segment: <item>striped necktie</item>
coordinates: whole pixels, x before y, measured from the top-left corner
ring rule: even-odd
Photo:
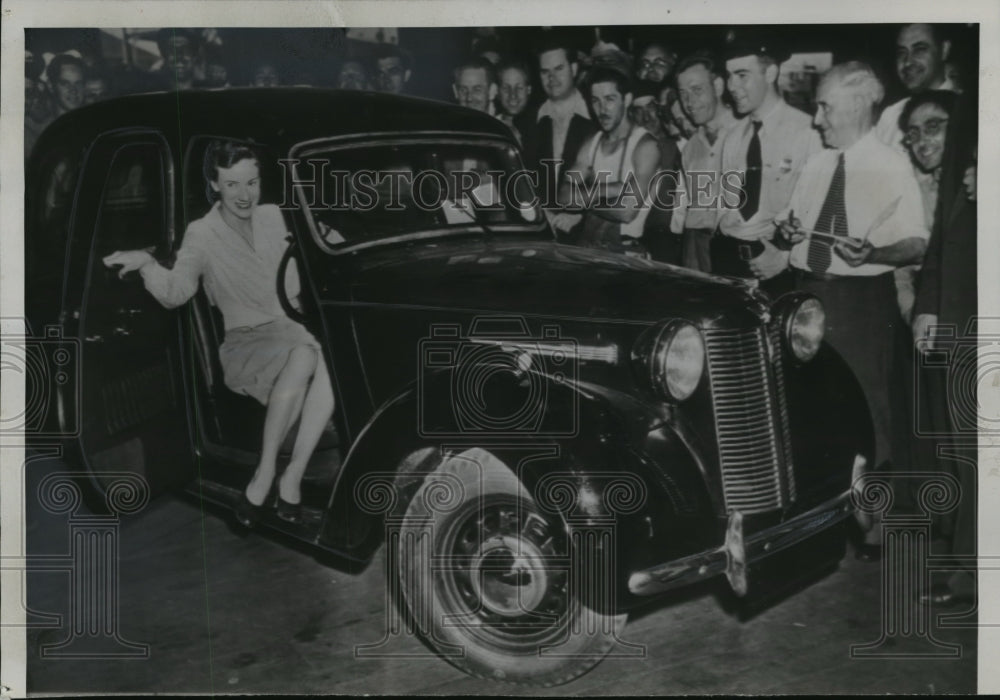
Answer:
[[[762,126],[762,121],[752,120],[753,134],[748,146],[746,159],[745,186],[747,198],[740,208],[740,212],[744,220],[748,221],[758,211],[762,181],[762,156],[759,132]]]
[[[848,232],[845,199],[845,164],[844,155],[842,151],[838,156],[837,164],[824,202],[814,228],[817,232],[824,233],[828,232],[838,236],[847,236]],[[828,269],[832,260],[832,251],[831,244],[814,236],[810,240],[807,256],[807,265],[811,271],[823,273]]]

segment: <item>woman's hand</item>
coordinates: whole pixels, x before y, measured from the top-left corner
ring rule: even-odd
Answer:
[[[155,258],[148,252],[141,250],[134,250],[130,251],[117,251],[103,258],[103,263],[109,268],[119,264],[121,268],[118,273],[119,278],[123,278],[128,273],[140,269],[148,264],[156,262]]]

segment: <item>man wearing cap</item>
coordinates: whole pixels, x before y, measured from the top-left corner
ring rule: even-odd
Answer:
[[[737,121],[730,107],[723,102],[724,82],[718,62],[710,52],[698,51],[682,59],[677,69],[676,78],[682,109],[698,129],[685,144],[682,154],[684,177],[681,181],[685,194],[671,224],[672,232],[682,234],[682,262],[685,267],[711,273],[710,243],[717,226],[719,213],[718,203],[722,174],[722,145],[728,132]]]
[[[900,319],[896,308],[892,270],[922,258],[930,235],[924,221],[920,189],[908,160],[878,139],[874,131],[875,111],[884,94],[883,86],[871,68],[860,61],[835,65],[821,79],[817,92],[817,112],[814,120],[828,148],[810,158],[800,175],[787,209],[778,216],[782,237],[791,245],[790,260],[798,288],[818,295],[826,310],[826,340],[852,368],[867,398],[875,429],[876,469],[891,461],[891,401],[900,389],[893,380],[894,336]]]
[[[793,282],[787,270],[789,252],[780,250],[772,243],[775,231],[775,215],[787,206],[803,165],[811,155],[821,150],[821,143],[808,115],[786,103],[777,89],[779,64],[786,56],[769,34],[758,32],[737,38],[728,44],[725,54],[728,77],[727,85],[738,113],[745,116],[728,132],[722,147],[722,171],[725,177],[735,172],[743,176],[742,195],[738,198],[723,196],[719,230],[711,244],[711,262],[713,271],[720,274],[759,279],[764,290],[776,296],[791,290]]]
[[[557,217],[582,216],[582,221],[571,242],[588,247],[599,247],[618,252],[646,254],[640,242],[650,209],[650,183],[661,159],[656,140],[645,128],[634,125],[627,115],[633,97],[627,75],[612,68],[600,66],[589,71],[585,88],[601,130],[583,145],[560,190],[560,201],[581,214],[562,214]]]

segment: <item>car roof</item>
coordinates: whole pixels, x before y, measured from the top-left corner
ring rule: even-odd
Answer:
[[[484,134],[513,142],[511,132],[501,121],[487,114],[444,102],[372,92],[298,87],[284,88],[240,88],[221,90],[198,90],[150,93],[114,98],[74,110],[55,121],[49,131],[55,133],[70,131],[87,140],[108,131],[133,127],[153,127],[167,133],[171,142],[184,148],[189,137],[206,134],[254,140],[283,151],[295,143],[329,137],[386,133],[440,132]]]

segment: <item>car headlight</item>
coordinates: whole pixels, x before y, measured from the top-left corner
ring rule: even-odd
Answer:
[[[818,298],[810,295],[803,295],[791,301],[783,316],[786,340],[789,349],[798,360],[804,362],[811,360],[817,353],[824,337],[825,329],[825,311],[821,302]]]
[[[705,360],[705,347],[700,331],[692,324],[686,321],[674,320],[652,330],[639,339],[632,358],[645,375],[652,389],[664,399],[681,401],[689,397],[697,388],[704,370]]]

